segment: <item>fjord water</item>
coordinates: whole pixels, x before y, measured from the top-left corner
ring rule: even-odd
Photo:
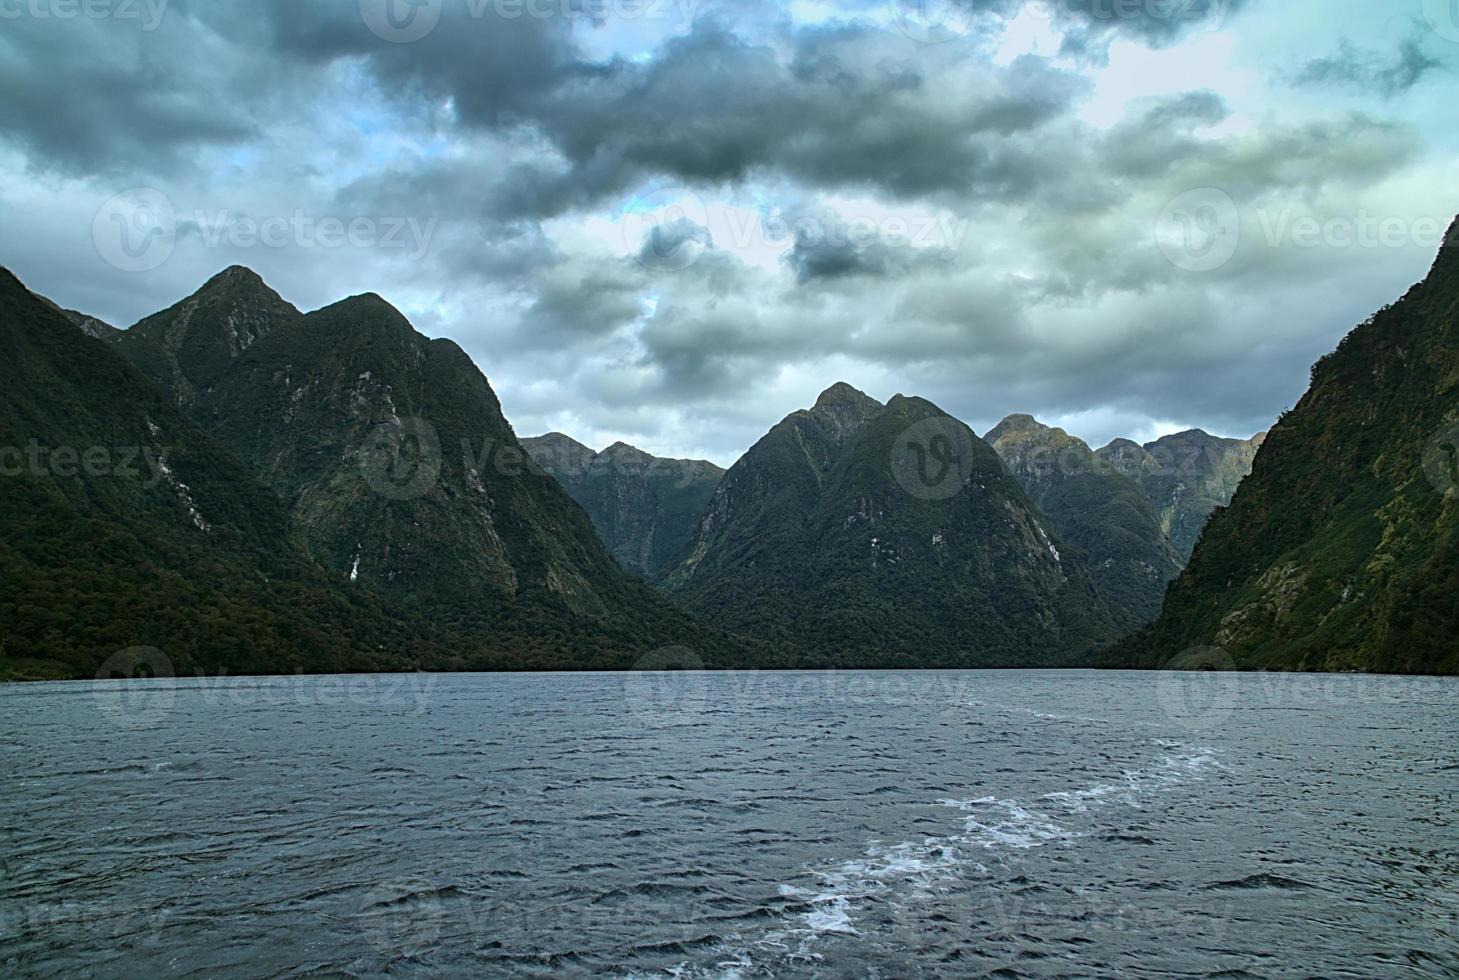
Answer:
[[[1459,684],[1450,679],[1348,676],[1046,672],[441,675],[66,683],[0,688],[1,822],[0,971],[10,976],[416,975],[955,976],[1452,976],[1459,971]]]

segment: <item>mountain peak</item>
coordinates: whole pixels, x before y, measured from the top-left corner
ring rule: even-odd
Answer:
[[[243,284],[268,286],[261,276],[249,267],[235,264],[224,269],[208,280],[201,288],[199,292],[224,285],[235,284]]]
[[[612,457],[623,457],[633,459],[652,459],[651,455],[638,448],[620,440],[615,442],[602,451],[601,455]]]
[[[1442,267],[1459,266],[1459,216],[1456,217],[1445,235],[1434,264],[1432,271],[1436,271]]]
[[[387,333],[414,337],[417,333],[407,317],[399,310],[377,293],[369,292],[346,298],[311,314],[310,319],[318,317],[326,322],[347,321],[351,330],[357,331],[369,327],[384,329]]]
[[[372,291],[350,296],[331,305],[335,308],[347,308],[353,310],[368,311],[393,314],[404,319],[404,315],[399,310],[377,293]]]
[[[528,437],[521,440],[524,444],[529,440],[543,445],[561,446],[590,453],[594,452],[589,447],[561,432],[552,431],[535,437]]]
[[[846,382],[837,382],[821,393],[816,402],[813,410],[830,408],[851,407],[865,409],[880,408],[882,404]]]
[[[1105,446],[1101,448],[1100,452],[1120,450],[1144,449],[1141,445],[1133,440],[1123,437],[1119,437],[1114,439]]]
[[[166,309],[141,320],[115,338],[129,357],[181,406],[192,405],[199,391],[206,390],[219,380],[233,360],[276,329],[299,319],[302,315],[250,269],[235,265],[222,270],[189,296]]]
[[[1036,433],[1052,431],[1050,427],[1038,421],[1032,414],[1016,413],[1007,416],[985,436],[987,441],[994,442],[1000,438],[1016,433]]]

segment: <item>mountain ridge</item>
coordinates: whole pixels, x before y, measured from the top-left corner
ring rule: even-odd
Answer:
[[[1335,350],[1314,364],[1310,388],[1270,431],[1229,507],[1215,512],[1185,571],[1171,587],[1161,616],[1151,627],[1117,647],[1109,659],[1113,665],[1156,667],[1190,649],[1208,650],[1225,666],[1249,669],[1358,670],[1405,673],[1459,673],[1459,650],[1452,641],[1459,618],[1459,427],[1459,298],[1459,222],[1457,218],[1427,277],[1348,334]]]
[[[1139,484],[1097,455],[1085,442],[1058,428],[1045,425],[1029,414],[1009,415],[985,436],[1020,483],[1031,501],[1050,518],[1062,537],[1085,552],[1097,587],[1120,627],[1127,630],[1144,625],[1158,616],[1167,583],[1177,575],[1182,564]]]
[[[523,448],[585,509],[610,552],[623,568],[652,582],[684,550],[698,520],[725,471],[707,460],[658,458],[619,440],[599,453],[559,432],[522,439]]]
[[[148,335],[167,337],[166,358],[149,357],[147,348],[124,346],[179,402],[198,422],[275,493],[288,516],[291,535],[313,561],[347,584],[400,608],[417,610],[450,631],[507,654],[490,662],[542,669],[626,667],[658,646],[697,643],[707,661],[743,652],[734,641],[698,625],[611,560],[584,512],[521,446],[484,374],[455,342],[420,335],[403,314],[377,293],[365,292],[301,315],[253,273],[235,266],[208,281],[199,292],[145,321]]]
[[[1082,564],[1061,552],[1063,542],[1049,530],[992,448],[926,399],[897,395],[885,404],[839,384],[810,409],[795,411],[774,426],[728,471],[705,512],[689,552],[664,578],[665,588],[692,611],[727,629],[759,637],[776,647],[805,647],[814,666],[973,666],[1066,663],[1088,655],[1113,629]]]
[[[57,307],[32,294],[7,270],[0,270],[0,337],[8,351],[0,366],[0,445],[33,447],[32,460],[4,473],[6,521],[0,523],[0,677],[88,677],[112,662],[129,671],[140,657],[153,671],[225,673],[386,670],[460,666],[459,647],[427,623],[340,587],[292,545],[282,511],[269,491],[113,347],[86,334]]]
[[[1212,512],[1227,505],[1242,480],[1249,474],[1256,454],[1266,436],[1264,432],[1245,440],[1217,437],[1197,428],[1163,436],[1143,445],[1118,438],[1096,452],[1097,457],[1137,483],[1156,510],[1162,529],[1173,545],[1181,565],[1188,559]]]

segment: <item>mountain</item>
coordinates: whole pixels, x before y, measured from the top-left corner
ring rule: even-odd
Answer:
[[[1037,508],[1048,517],[1061,537],[1087,559],[1095,585],[1121,628],[1130,629],[1147,624],[1159,614],[1166,586],[1180,571],[1181,561],[1167,539],[1160,521],[1138,483],[1095,454],[1087,444],[1059,429],[1043,425],[1029,415],[1010,415],[985,436]]]
[[[169,308],[144,319],[113,338],[120,347],[182,407],[189,408],[218,381],[239,355],[279,326],[297,321],[303,315],[264,283],[252,270],[236,265],[218,274],[192,295]]]
[[[703,516],[685,559],[663,577],[666,589],[695,613],[723,627],[765,638],[774,648],[808,650],[807,664],[818,666],[916,666],[935,667],[1047,665],[1078,661],[1112,634],[1113,627],[1082,560],[1067,555],[1065,542],[1031,504],[995,452],[962,424],[925,400],[898,395],[885,405],[843,383],[828,389],[810,410],[795,412],[775,426],[727,472]]]
[[[1214,514],[1184,574],[1173,584],[1158,622],[1116,652],[1115,663],[1154,667],[1191,648],[1218,647],[1239,668],[1459,673],[1459,388],[1459,224],[1457,220],[1428,278],[1348,335],[1334,352],[1314,365],[1309,391],[1272,429],[1229,507]]]
[[[63,308],[46,297],[31,293],[34,297],[54,312],[58,312],[89,337],[101,340],[113,340],[122,333],[115,327],[95,317],[73,310]]]
[[[1167,436],[1141,446],[1127,439],[1118,439],[1098,451],[1097,455],[1123,474],[1135,479],[1158,513],[1160,523],[1182,563],[1188,559],[1211,513],[1228,504],[1242,480],[1250,473],[1254,459],[1267,434],[1261,433],[1249,440],[1218,438],[1198,429]]]
[[[521,444],[540,466],[549,472],[586,511],[613,557],[626,569],[647,580],[653,580],[685,550],[702,513],[726,471],[708,461],[661,459],[620,442],[598,453],[558,432],[542,436],[523,439]]]
[[[121,345],[276,496],[286,513],[291,536],[334,580],[414,612],[496,654],[488,665],[537,668],[623,668],[661,645],[691,644],[709,661],[734,645],[704,631],[652,589],[622,570],[603,547],[583,509],[522,449],[486,379],[466,354],[451,341],[427,339],[379,295],[357,296],[301,316],[248,270],[231,269],[212,280],[193,297],[139,324],[143,339]]]
[[[277,499],[110,346],[90,337],[56,306],[32,294],[8,270],[0,272],[0,447],[0,677],[91,677],[116,655],[141,647],[157,648],[178,674],[364,670],[451,665],[450,648],[425,622],[389,612],[371,598],[331,580],[293,545]]]

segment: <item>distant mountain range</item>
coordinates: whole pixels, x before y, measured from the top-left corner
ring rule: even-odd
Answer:
[[[1311,391],[1269,434],[1238,441],[1191,430],[1141,445],[1120,439],[1099,450],[1028,415],[1011,415],[982,438],[929,401],[899,394],[884,404],[843,383],[775,425],[726,472],[705,461],[659,459],[620,442],[599,453],[559,433],[518,441],[484,375],[455,343],[426,338],[381,297],[366,293],[305,315],[241,266],[223,271],[191,296],[123,331],[38,296],[0,269],[0,481],[0,677],[85,677],[156,648],[179,673],[437,669],[618,669],[640,664],[815,667],[1183,666],[1459,672],[1459,610],[1459,262],[1447,248],[1423,284],[1363,325],[1314,368]]]
[[[611,554],[626,569],[651,582],[682,555],[705,508],[726,471],[705,460],[676,460],[656,458],[621,441],[598,453],[558,432],[522,440],[522,445],[543,468],[552,475],[587,512]]]
[[[1114,469],[1135,480],[1157,511],[1162,532],[1167,536],[1182,564],[1187,561],[1211,513],[1228,504],[1242,480],[1251,472],[1253,461],[1267,434],[1261,433],[1248,440],[1217,438],[1197,429],[1166,436],[1141,446],[1129,440],[1116,440],[1098,451],[1099,458],[1109,463]]]
[[[726,473],[700,521],[684,559],[662,577],[666,591],[697,615],[729,630],[762,638],[777,649],[805,650],[808,662],[826,666],[930,666],[1053,665],[1085,659],[1117,632],[1087,565],[1029,500],[992,448],[964,425],[923,399],[898,396],[885,405],[843,383],[828,389],[811,409],[794,413],[775,426]]]
[[[1043,513],[1074,555],[1087,565],[1112,623],[1122,631],[1145,625],[1158,615],[1167,585],[1179,572],[1188,548],[1210,511],[1227,503],[1259,441],[1220,439],[1195,430],[1141,446],[1122,439],[1096,454],[1082,441],[1024,414],[1009,417],[986,436],[1037,510]],[[662,459],[620,442],[599,453],[559,432],[521,440],[525,448],[587,511],[614,557],[627,569],[651,582],[668,575],[686,557],[705,510],[726,472],[706,461]],[[1174,526],[1183,532],[1176,541],[1167,532]],[[827,393],[831,402],[843,385]]]
[[[1172,586],[1158,622],[1115,651],[1111,663],[1155,667],[1177,658],[1245,668],[1459,673],[1459,335],[1459,225],[1456,221],[1427,279],[1353,331],[1312,369],[1312,384],[1302,400],[1273,427],[1229,507],[1214,514],[1185,571]]]
[[[1158,614],[1167,584],[1179,571],[1182,564],[1141,484],[1109,464],[1080,440],[1025,415],[1011,415],[986,436],[1035,505],[1047,515],[1061,536],[1087,560],[1093,581],[1117,625],[1125,630],[1146,624]]]

